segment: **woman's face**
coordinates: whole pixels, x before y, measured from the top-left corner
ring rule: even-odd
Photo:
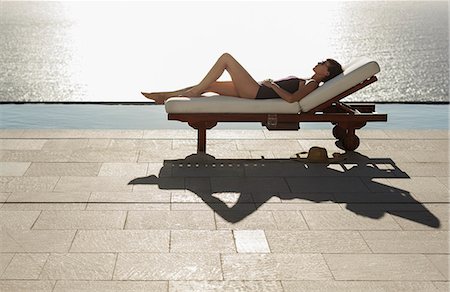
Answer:
[[[328,66],[328,62],[326,61],[321,61],[323,62],[319,62],[312,70],[318,74],[322,75],[327,76],[329,75]]]

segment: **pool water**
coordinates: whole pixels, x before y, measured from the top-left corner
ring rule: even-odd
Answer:
[[[150,104],[129,105],[123,104],[42,104],[0,104],[0,129],[7,129],[189,129],[188,124],[176,121],[168,121],[164,107]],[[449,104],[376,104],[376,112],[388,114],[388,122],[368,122],[364,129],[449,129]],[[260,123],[219,123],[216,129],[261,129]],[[301,123],[301,128],[312,129],[326,129],[332,127],[331,123]]]

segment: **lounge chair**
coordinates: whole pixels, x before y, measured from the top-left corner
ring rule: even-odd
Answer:
[[[365,57],[354,60],[342,68],[344,72],[321,86],[298,102],[290,103],[280,99],[253,100],[227,96],[214,96],[202,98],[174,97],[166,100],[165,107],[169,120],[175,120],[186,122],[192,127],[198,130],[197,152],[206,152],[206,130],[214,127],[219,122],[260,122],[269,130],[299,130],[299,122],[330,122],[334,125],[333,132],[334,137],[340,140],[345,150],[350,151],[356,150],[360,142],[354,131],[365,126],[367,122],[378,121],[387,121],[387,115],[375,113],[375,104],[344,103],[339,100],[369,85],[377,80],[376,74],[380,71],[379,65],[374,61]]]

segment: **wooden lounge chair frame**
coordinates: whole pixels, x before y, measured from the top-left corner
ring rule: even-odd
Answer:
[[[334,137],[341,141],[345,150],[352,151],[358,148],[360,141],[354,130],[359,129],[365,126],[367,122],[378,121],[387,121],[387,114],[379,114],[375,112],[375,104],[344,103],[339,100],[369,85],[377,80],[377,76],[373,76],[312,109],[309,111],[296,114],[248,113],[168,113],[168,120],[176,120],[188,123],[192,128],[197,129],[198,134],[197,147],[197,152],[202,153],[206,152],[206,130],[210,129],[216,126],[218,122],[260,122],[269,130],[299,130],[299,122],[330,122],[334,125],[333,132]]]

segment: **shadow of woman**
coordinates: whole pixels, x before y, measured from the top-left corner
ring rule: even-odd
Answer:
[[[408,175],[399,169],[390,158],[371,158],[354,152],[348,154],[345,161],[337,163],[316,163],[300,162],[287,159],[218,159],[206,154],[195,154],[179,160],[165,160],[158,177],[154,175],[134,179],[128,183],[133,185],[146,184],[157,185],[160,189],[171,190],[186,189],[196,194],[200,199],[225,220],[232,223],[237,223],[256,211],[273,197],[277,197],[283,200],[300,199],[318,203],[328,201],[346,204],[346,209],[359,215],[375,219],[379,219],[387,213],[413,221],[434,228],[439,228],[441,221],[422,204],[413,198],[408,191],[372,180],[376,178],[396,178],[411,179]],[[233,193],[239,196],[232,206],[217,195],[221,193]],[[179,183],[181,178],[185,183]]]

